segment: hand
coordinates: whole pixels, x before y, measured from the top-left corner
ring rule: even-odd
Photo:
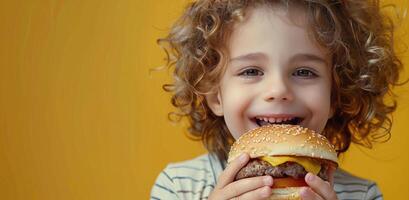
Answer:
[[[333,188],[333,175],[335,171],[335,168],[330,168],[328,173],[329,177],[329,182],[325,181],[319,177],[311,173],[309,173],[305,176],[305,180],[309,187],[306,187],[302,188],[300,193],[303,200],[336,200],[338,199],[336,194]]]
[[[252,200],[264,199],[268,198],[271,194],[271,187],[273,183],[273,180],[271,176],[263,176],[247,178],[234,181],[234,179],[239,170],[246,165],[250,158],[248,154],[242,154],[227,166],[227,167],[219,176],[217,185],[210,195],[208,200],[225,200],[229,199]]]

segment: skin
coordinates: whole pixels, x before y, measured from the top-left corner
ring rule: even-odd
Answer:
[[[236,139],[246,132],[259,126],[256,119],[265,118],[275,119],[297,117],[302,119],[300,125],[314,130],[319,133],[323,130],[327,121],[332,115],[330,99],[331,91],[331,57],[326,50],[320,46],[308,36],[305,13],[296,7],[287,11],[282,7],[277,6],[271,7],[262,6],[248,10],[245,20],[236,24],[227,44],[230,59],[220,82],[220,86],[217,93],[207,95],[206,99],[209,106],[216,115],[224,117],[227,126],[232,135]],[[236,159],[223,171],[216,187],[208,199],[266,199],[271,193],[271,188],[273,181],[271,176],[248,178],[232,182],[235,176],[240,169],[245,166],[249,159],[248,155],[244,154],[241,158]],[[303,199],[337,199],[331,183],[326,182],[312,174],[308,174],[305,179],[309,187],[303,189],[301,193]],[[333,176],[333,169],[331,169],[329,178]]]

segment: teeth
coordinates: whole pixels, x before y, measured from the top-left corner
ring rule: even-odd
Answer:
[[[279,123],[289,121],[295,119],[290,117],[286,118],[274,118],[260,117],[256,117],[257,120],[266,121],[264,122],[273,123]]]

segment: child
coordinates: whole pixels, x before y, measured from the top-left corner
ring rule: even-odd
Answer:
[[[246,154],[226,166],[226,159],[232,142],[247,131],[267,123],[285,123],[296,118],[300,125],[325,135],[341,154],[347,150],[351,142],[369,146],[373,138],[379,138],[379,134],[389,137],[391,124],[390,114],[397,108],[394,100],[392,106],[384,103],[383,99],[397,83],[402,65],[394,53],[392,43],[393,24],[379,11],[379,1],[349,0],[210,0],[199,0],[190,4],[178,22],[174,25],[168,37],[158,42],[170,44],[167,49],[169,66],[175,65],[174,84],[165,86],[165,90],[173,92],[172,104],[180,110],[170,115],[189,118],[191,126],[188,132],[202,140],[209,153],[188,161],[168,165],[159,175],[151,191],[151,199],[267,199],[274,181],[270,176],[256,177],[233,181],[236,174],[250,159]],[[355,177],[338,168],[333,174],[333,181],[329,183],[310,173],[305,178],[308,185],[301,192],[302,199],[383,199],[382,194],[374,182]],[[385,128],[386,132],[381,133],[375,131]]]

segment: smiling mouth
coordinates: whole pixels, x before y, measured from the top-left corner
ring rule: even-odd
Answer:
[[[299,125],[302,121],[303,119],[298,117],[286,118],[270,118],[260,117],[256,117],[255,120],[258,126],[264,126],[269,125],[282,124]]]

